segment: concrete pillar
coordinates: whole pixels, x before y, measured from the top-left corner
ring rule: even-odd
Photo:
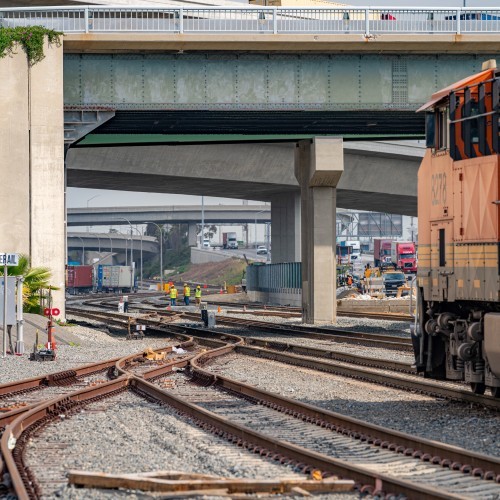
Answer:
[[[193,223],[188,225],[188,246],[197,246],[197,224]]]
[[[329,323],[336,320],[336,188],[343,170],[343,144],[341,138],[316,138],[311,141],[300,141],[296,150],[295,161],[295,174],[301,188],[301,206],[302,228],[301,240],[302,254],[302,298],[303,320],[308,323]]]
[[[28,68],[25,54],[20,48],[17,55],[8,55],[0,60],[0,94],[2,98],[0,106],[0,200],[1,213],[0,222],[0,252],[30,253],[30,198],[29,129],[28,88]]]
[[[299,262],[301,259],[301,242],[300,238],[301,230],[301,198],[299,193],[288,193],[272,197],[271,202],[271,232],[272,250],[271,255],[273,263],[292,262]]]
[[[1,174],[3,194],[0,198],[1,219],[0,232],[1,251],[12,251],[29,255],[33,267],[48,267],[52,274],[51,284],[60,289],[53,292],[53,306],[61,310],[60,320],[65,318],[65,267],[66,257],[64,189],[64,128],[63,105],[63,46],[46,45],[44,50],[46,57],[40,62],[29,68],[25,52],[19,47],[13,55],[0,59],[0,89],[3,95],[9,97],[2,101],[0,116],[0,156]]]

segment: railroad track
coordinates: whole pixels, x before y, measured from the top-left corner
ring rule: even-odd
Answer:
[[[23,413],[7,426],[0,442],[2,454],[19,498],[37,497],[36,484],[26,471],[23,461],[23,448],[31,435],[63,412],[70,415],[89,402],[129,389],[153,401],[171,406],[190,418],[199,426],[257,454],[291,465],[302,471],[318,469],[325,475],[333,474],[353,478],[361,492],[403,494],[410,498],[463,498],[463,492],[473,492],[472,497],[476,498],[480,495],[497,495],[500,490],[500,462],[496,459],[365,423],[276,395],[209,372],[202,367],[211,359],[242,348],[243,340],[237,336],[221,334],[226,340],[212,338],[215,348],[197,355],[173,360],[137,376],[130,373],[127,369],[133,361],[133,355],[116,360],[114,370],[115,380],[74,392],[43,403]],[[192,381],[210,388],[209,392],[218,396],[195,405],[189,392],[192,385],[194,393],[199,395],[199,387],[186,382],[179,385],[176,390],[166,390],[151,383],[174,375],[174,368],[189,367]],[[371,465],[361,464],[360,448],[369,448],[388,449],[382,464],[375,459]],[[255,414],[268,415],[272,422],[280,422],[279,434],[269,426],[263,428],[256,426]],[[411,464],[418,464],[420,473],[431,471],[424,482],[416,483],[408,470],[412,468]],[[342,458],[328,456],[333,447],[342,452]],[[177,337],[183,335],[186,343],[198,340],[176,332]],[[355,445],[347,444],[346,435],[355,440]],[[414,458],[406,458],[408,465],[400,465],[404,456]],[[388,474],[397,464],[396,476]],[[430,476],[436,479],[436,484],[429,484]],[[461,485],[459,493],[455,493],[457,485]],[[238,413],[238,406],[247,416]]]
[[[225,301],[213,300],[207,300],[207,304],[226,308],[228,314],[237,314],[261,316],[272,316],[286,318],[300,318],[302,315],[302,309],[298,307],[249,303],[234,303]],[[413,318],[410,314],[400,313],[345,311],[337,311],[337,316],[344,317],[363,318],[392,321],[413,322]],[[166,295],[159,295],[157,291],[133,296],[131,303],[137,302],[137,297],[149,299],[143,302],[159,307],[167,307]],[[95,295],[81,296],[82,300],[86,299],[86,304],[91,306],[91,303],[97,304],[101,302],[114,302],[119,298],[119,294],[111,297],[95,297]],[[158,301],[165,298],[165,304],[159,304]]]
[[[407,455],[389,450],[388,445],[396,446],[396,442],[381,446],[366,446],[367,438],[361,439],[335,431],[329,426],[323,425],[318,415],[314,418],[304,418],[303,414],[294,415],[281,401],[267,405],[262,398],[258,398],[242,391],[231,381],[232,389],[216,384],[207,385],[207,379],[195,372],[189,381],[184,375],[178,374],[171,376],[170,392],[184,401],[191,402],[223,418],[283,443],[310,450],[323,456],[325,461],[323,471],[334,473],[333,469],[327,469],[326,460],[334,458],[330,466],[348,463],[391,477],[414,482],[422,487],[420,493],[432,494],[429,486],[446,491],[457,496],[474,496],[474,494],[494,495],[500,493],[500,485],[474,478],[456,473],[452,488],[449,484],[450,470],[430,461],[436,456],[424,460],[416,461],[407,450]],[[276,458],[285,463],[293,460],[284,449],[282,455]],[[485,475],[483,469],[475,468],[476,474]],[[495,473],[489,470],[486,474],[493,479]],[[483,466],[491,467],[492,463],[483,463]],[[464,467],[455,463],[454,468]]]
[[[297,325],[277,324],[265,321],[253,320],[223,316],[218,316],[217,319],[218,324],[239,328],[244,328],[291,336],[302,337],[306,336],[312,338],[344,343],[349,343],[373,347],[399,350],[412,351],[411,339],[407,337],[359,332],[329,328]],[[150,308],[131,304],[130,311],[142,312],[153,311],[157,312],[160,316],[169,317],[178,313],[171,311],[158,310],[158,306]],[[198,322],[200,321],[200,317],[198,313],[186,312],[181,312],[181,316],[187,320]],[[101,307],[109,307],[109,305],[101,305]]]
[[[302,317],[302,310],[300,307],[286,306],[281,306],[243,302],[234,303],[225,301],[207,300],[208,304],[224,307],[228,309],[228,313],[239,314],[257,315],[262,316],[274,316],[286,318]],[[406,321],[410,322],[414,320],[410,314],[400,313],[372,312],[345,311],[337,311],[337,315],[343,317],[349,317],[364,318],[394,321]],[[232,310],[234,309],[242,309],[240,310]]]
[[[491,408],[500,411],[500,399],[489,396],[475,394],[458,384],[436,382],[415,375],[411,376],[412,370],[407,364],[327,350],[302,347],[287,343],[263,341],[255,338],[241,338],[236,335],[224,333],[187,324],[166,324],[163,318],[170,315],[162,312],[157,319],[151,316],[135,319],[142,324],[145,324],[155,332],[169,331],[190,336],[204,342],[217,338],[234,343],[231,348],[238,354],[264,358],[288,364],[348,377],[399,389]],[[111,322],[120,322],[123,326],[129,322],[123,314],[111,312],[90,312],[86,311],[83,317],[97,318],[103,321],[109,316]],[[188,320],[189,312],[180,317]],[[72,314],[80,314],[71,310]]]

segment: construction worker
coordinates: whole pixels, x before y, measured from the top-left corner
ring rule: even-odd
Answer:
[[[364,274],[365,278],[370,278],[372,271],[370,267],[370,264],[366,264]]]
[[[369,280],[371,276],[372,272],[371,267],[370,269],[370,264],[366,264],[364,272],[364,289],[365,293],[368,293],[369,287]]]
[[[190,298],[191,290],[188,284],[186,283],[184,283],[183,296],[184,294],[184,301],[185,305],[189,306],[190,304]]]
[[[176,306],[176,301],[178,294],[178,292],[174,285],[172,285],[170,289],[170,293],[169,294],[170,296],[171,306]]]
[[[195,301],[197,305],[200,305],[201,301],[202,292],[200,284],[199,286],[198,284],[195,290]]]

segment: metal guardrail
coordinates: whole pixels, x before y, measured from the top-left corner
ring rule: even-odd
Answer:
[[[301,271],[301,262],[292,262],[290,263],[284,263],[260,265],[254,265],[247,266],[246,276],[247,282],[247,290],[274,293],[293,293],[297,294],[301,292],[302,288]]]
[[[305,7],[301,8],[256,7],[250,6],[239,8],[211,7],[180,8],[106,7],[76,7],[4,8],[0,10],[0,26],[6,27],[39,25],[67,33],[109,33],[124,32],[193,33],[249,33],[272,34],[302,33],[325,34],[361,34],[366,37],[392,33],[417,34],[482,34],[500,33],[500,9],[482,8],[441,8],[417,9],[396,7],[316,8]]]

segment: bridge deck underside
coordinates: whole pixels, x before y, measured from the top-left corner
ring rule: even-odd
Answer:
[[[99,127],[93,134],[189,134],[265,134],[271,131],[278,131],[283,134],[374,136],[383,137],[418,136],[424,134],[424,115],[409,111],[234,111],[194,110],[192,111],[117,111],[115,117]]]

